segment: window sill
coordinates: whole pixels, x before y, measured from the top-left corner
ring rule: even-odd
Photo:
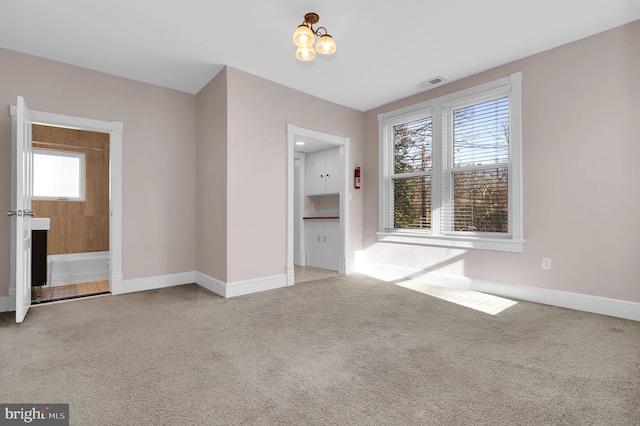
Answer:
[[[382,242],[402,243],[407,244],[425,245],[446,247],[468,249],[476,249],[500,251],[522,253],[524,248],[524,240],[488,238],[450,236],[441,236],[423,235],[408,233],[377,232],[378,240]]]

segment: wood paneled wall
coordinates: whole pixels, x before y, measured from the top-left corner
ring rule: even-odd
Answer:
[[[33,125],[33,147],[38,148],[85,153],[85,194],[86,198],[85,202],[71,201],[33,201],[32,206],[34,217],[47,217],[51,219],[51,225],[48,235],[48,255],[102,251],[109,251],[109,134],[37,125]],[[57,147],[49,145],[40,145],[36,142],[41,142],[67,145],[67,147]],[[87,147],[101,150],[86,149]]]

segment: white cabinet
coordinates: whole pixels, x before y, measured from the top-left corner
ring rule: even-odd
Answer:
[[[328,220],[322,219],[307,219],[305,222],[305,235],[307,258],[307,266],[311,266],[331,270],[338,271],[340,246],[339,241],[339,219],[333,219]]]
[[[333,148],[325,151],[325,171],[326,175],[325,184],[325,193],[330,194],[338,194],[340,190],[341,175],[340,170],[340,161],[339,148]]]
[[[307,161],[306,166],[306,196],[315,195],[337,194],[340,190],[340,181],[341,181],[339,148],[332,148],[327,150],[311,153],[306,156]]]

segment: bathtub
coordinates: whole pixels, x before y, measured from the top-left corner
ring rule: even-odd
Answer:
[[[109,263],[110,251],[104,251],[102,252],[92,252],[65,254],[51,255],[47,256],[48,277],[47,285],[52,286],[57,286],[75,284],[98,281],[109,280],[110,271]]]

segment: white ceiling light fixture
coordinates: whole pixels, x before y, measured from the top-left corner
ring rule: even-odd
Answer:
[[[302,24],[298,26],[293,35],[293,43],[297,46],[296,57],[299,61],[309,62],[315,59],[316,53],[321,54],[329,55],[336,52],[336,45],[331,35],[329,35],[325,27],[320,27],[314,31],[313,25],[319,21],[319,15],[315,13],[307,13]],[[319,37],[314,50],[313,44],[316,36]]]

